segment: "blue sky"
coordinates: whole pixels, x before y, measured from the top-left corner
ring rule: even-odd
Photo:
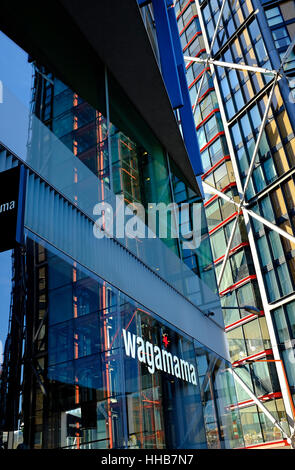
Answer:
[[[31,89],[32,67],[27,60],[27,54],[14,43],[6,36],[0,32],[0,79],[3,83],[4,87],[4,100],[5,98],[5,87],[8,87],[13,94],[29,109],[29,105],[31,97]],[[0,253],[0,341],[4,344],[8,329],[8,323],[10,302],[11,280],[11,251]],[[0,343],[0,354],[2,353]],[[2,357],[0,357],[0,364],[2,361]]]

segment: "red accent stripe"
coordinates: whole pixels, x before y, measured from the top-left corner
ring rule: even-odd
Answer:
[[[204,94],[199,97],[198,103],[200,103],[209,92],[214,91],[214,87],[209,87],[204,93]]]
[[[280,444],[284,444],[280,447],[289,447],[289,445],[286,439],[282,440],[276,441],[272,441],[267,443],[256,444],[254,445],[237,448],[235,449],[251,449],[264,447],[269,446],[275,446]]]
[[[232,182],[228,184],[228,185],[223,188],[222,188],[221,192],[225,193],[229,188],[236,186],[236,182]],[[219,197],[218,195],[214,195],[214,196],[204,203],[204,207],[206,207],[213,202],[213,200],[217,199]]]
[[[231,156],[227,155],[223,157],[215,164],[205,173],[201,176],[202,180],[203,180],[213,171],[218,167],[225,161],[229,161]]]
[[[272,349],[268,349],[266,350],[260,351],[260,352],[250,356],[248,356],[240,360],[236,361],[232,363],[232,366],[235,367],[248,360],[253,360],[257,359],[261,357],[272,355],[273,353]]]
[[[224,291],[220,292],[220,296],[222,296],[231,291],[244,284],[250,280],[258,279],[256,275],[250,275],[245,278],[230,286],[226,289]]]
[[[280,392],[273,392],[262,396],[258,396],[257,398],[262,401],[266,401],[274,399],[281,398],[282,397],[282,393]],[[232,405],[230,405],[226,408],[229,410],[235,409],[239,407],[242,407],[249,404],[253,404],[255,402],[251,399],[241,402],[237,402],[239,403]]]
[[[238,213],[238,211],[235,212],[225,219],[212,229],[209,231],[209,235],[213,234],[215,232],[220,228],[225,225],[235,217]]]
[[[250,314],[246,316],[233,323],[228,325],[225,327],[225,331],[228,331],[241,324],[241,325],[251,319],[257,318],[257,315],[255,314]],[[260,311],[261,316],[262,315],[264,315],[264,311]]]
[[[198,15],[194,15],[188,22],[181,31],[182,32],[179,32],[180,37],[183,33],[193,21],[194,19],[198,17]]]
[[[185,11],[191,3],[194,3],[194,0],[189,0],[178,14],[177,17],[177,21],[180,17]]]
[[[209,71],[210,69],[208,66],[207,68],[203,68],[202,70],[189,86],[189,90],[191,89],[194,84],[198,81],[205,71]],[[211,86],[211,90],[214,90],[213,86],[212,88]],[[209,89],[205,91],[207,92],[205,93],[207,93]]]
[[[207,51],[206,50],[205,48],[201,49],[200,49],[197,54],[196,53],[194,57],[199,57],[200,54]],[[195,61],[191,61],[186,65],[186,69],[188,69],[194,62]]]
[[[240,244],[233,248],[229,251],[229,255],[233,254],[234,253],[240,249],[240,248],[244,247],[249,246],[249,242],[242,242],[244,243],[240,243]],[[216,260],[215,259],[214,264],[218,264],[224,257],[226,255],[224,255],[222,256]]]
[[[204,207],[206,207],[211,204],[214,200],[215,200],[219,197],[216,195],[214,195],[214,196],[204,203]]]
[[[221,131],[217,134],[211,139],[210,140],[210,141],[201,148],[200,151],[201,152],[203,151],[220,136],[223,135],[225,135],[225,132],[223,131]]]
[[[197,31],[190,41],[187,44],[183,49],[183,51],[184,53],[187,49],[195,39],[198,35],[202,35],[202,32],[201,31]]]
[[[205,117],[207,118],[205,118],[196,126],[196,130],[199,130],[200,127],[205,124],[207,120],[209,120],[212,115],[220,111],[219,107],[214,109]]]

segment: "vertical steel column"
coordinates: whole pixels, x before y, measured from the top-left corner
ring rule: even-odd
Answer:
[[[244,220],[247,228],[248,237],[259,288],[268,329],[274,358],[277,359],[281,359],[277,343],[276,336],[271,314],[271,308],[268,301],[259,259],[254,236],[250,221],[249,215],[247,211],[243,211]],[[211,63],[210,67],[212,72],[214,86],[219,106],[225,133],[235,177],[237,188],[240,194],[243,194],[243,188],[240,177],[237,162],[225,113],[221,94],[219,88],[214,66]],[[276,368],[278,376],[283,399],[290,427],[294,431],[294,427],[295,425],[292,416],[292,407],[290,403],[282,371],[276,364]],[[209,45],[200,5],[198,0],[195,0],[195,2],[204,39],[206,49],[209,50]]]

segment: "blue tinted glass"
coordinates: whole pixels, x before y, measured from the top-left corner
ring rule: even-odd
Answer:
[[[240,123],[241,121],[241,127],[243,134],[243,135],[245,138],[252,133],[252,129],[251,128],[249,119],[247,114],[242,117]]]
[[[277,300],[280,296],[280,294],[277,281],[273,270],[271,270],[264,274],[264,277],[266,281],[266,284],[268,296],[270,302]]]
[[[238,123],[237,123],[233,126],[232,127],[232,134],[234,143],[236,147],[242,142],[242,138]]]
[[[255,105],[252,109],[251,107],[250,114],[251,118],[253,127],[254,129],[258,129],[260,127],[261,123],[261,119],[259,111],[257,105]]]
[[[265,180],[261,166],[258,166],[253,172],[253,177],[255,184],[255,186],[258,192],[262,190],[266,185]]]
[[[241,109],[244,105],[245,104],[243,96],[241,90],[238,90],[234,95],[234,97],[236,105],[237,111],[240,111]]]
[[[265,14],[268,19],[278,15],[280,14],[280,11],[278,7],[273,7],[275,8],[272,8],[268,10],[266,10]]]
[[[274,316],[276,328],[280,343],[281,342],[287,341],[290,339],[289,335],[288,328],[284,312],[282,307],[274,311]]]
[[[277,272],[280,283],[281,288],[283,295],[286,295],[293,291],[291,280],[287,265],[286,263],[285,263],[277,267]]]
[[[261,200],[261,207],[263,218],[264,216],[267,220],[272,221],[275,219],[275,216],[273,211],[271,202],[268,196],[262,199]]]
[[[228,83],[226,76],[220,81],[220,84],[223,96],[225,99],[230,93],[230,91]]]
[[[239,83],[238,81],[237,72],[234,70],[230,70],[230,72],[228,74],[228,79],[230,84],[231,90],[234,90]]]
[[[233,99],[231,98],[225,103],[227,114],[227,116],[229,120],[235,115],[235,109],[233,101]]]
[[[263,163],[264,170],[265,172],[265,176],[268,184],[275,180],[277,176],[277,175],[273,160],[270,157],[268,160]]]
[[[257,39],[260,34],[260,32],[257,21],[256,22],[256,18],[249,26],[249,32],[252,40],[253,40]]]
[[[247,170],[249,165],[248,162],[247,155],[244,147],[241,147],[237,152],[238,161],[239,167],[241,173],[246,173]]]
[[[290,302],[286,307],[286,309],[290,325],[291,329],[292,337],[294,340],[295,336],[295,302]]]
[[[265,235],[261,237],[260,237],[257,242],[259,255],[261,260],[262,265],[265,266],[269,264],[272,260],[270,252],[268,245],[266,236]]]
[[[255,49],[257,56],[259,65],[267,61],[268,57],[267,52],[262,39],[261,39],[256,43],[255,48]]]
[[[282,245],[279,234],[273,231],[270,231],[269,234],[269,238],[271,246],[273,257],[275,259],[277,259],[284,255],[284,253]]]

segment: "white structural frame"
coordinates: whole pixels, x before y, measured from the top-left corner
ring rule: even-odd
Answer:
[[[247,208],[246,196],[246,192],[251,176],[253,172],[259,146],[267,120],[268,115],[276,86],[279,80],[284,76],[283,67],[295,45],[295,36],[289,46],[277,70],[271,70],[256,66],[249,66],[245,64],[237,64],[215,60],[211,55],[216,37],[219,29],[226,0],[223,1],[210,45],[205,33],[205,27],[200,6],[198,0],[195,0],[198,16],[202,30],[204,40],[207,53],[207,58],[203,59],[196,57],[184,56],[184,60],[188,62],[204,63],[204,71],[197,91],[197,95],[193,107],[193,115],[199,103],[200,94],[204,80],[206,67],[210,66],[211,73],[213,76],[214,87],[220,107],[220,111],[229,148],[235,176],[240,197],[240,201],[238,203],[218,189],[205,181],[203,181],[203,186],[211,193],[231,203],[237,207],[237,213],[234,225],[228,241],[226,251],[218,278],[218,287],[220,287],[228,259],[230,254],[231,246],[241,213],[243,215],[248,234],[252,255],[263,304],[266,321],[269,330],[274,359],[281,359],[271,315],[271,310],[274,308],[269,304],[260,267],[260,263],[253,233],[250,222],[250,217],[254,218],[266,226],[280,235],[295,243],[295,237],[291,235],[263,217],[251,210]],[[236,157],[234,149],[232,145],[228,124],[222,104],[222,100],[215,72],[215,67],[221,67],[258,73],[274,77],[266,93],[270,89],[268,100],[251,160],[246,180],[244,187],[242,186],[236,161]],[[291,431],[291,436],[294,435],[295,425],[292,405],[290,401],[284,376],[281,369],[276,364],[276,367],[287,415],[288,421]],[[257,397],[253,398],[247,391],[248,395],[256,402],[260,403],[261,410],[263,405]],[[283,300],[275,304],[277,308],[288,301]],[[238,374],[232,374],[235,379]],[[235,0],[231,1],[235,4]],[[254,14],[258,14],[257,10]]]
[[[233,377],[236,382],[240,384],[240,385],[246,392],[256,404],[268,418],[272,423],[275,426],[280,430],[284,438],[286,438],[287,442],[290,444],[292,444],[291,436],[288,435],[283,428],[280,423],[273,416],[265,406],[256,396],[236,372],[233,368],[228,368],[227,370]]]

